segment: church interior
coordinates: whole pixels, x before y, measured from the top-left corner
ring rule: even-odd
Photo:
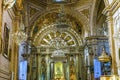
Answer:
[[[0,80],[120,80],[120,30],[120,0],[0,0]]]

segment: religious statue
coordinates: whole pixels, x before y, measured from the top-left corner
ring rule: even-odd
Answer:
[[[41,62],[41,80],[46,80],[46,63],[44,57]]]
[[[77,80],[76,77],[75,72],[74,61],[73,58],[70,62],[70,80]]]
[[[7,9],[12,8],[16,1],[17,0],[4,0],[3,3],[4,8]]]
[[[17,5],[17,6],[19,9],[20,11],[23,7],[23,1],[25,0],[18,0],[16,1]]]

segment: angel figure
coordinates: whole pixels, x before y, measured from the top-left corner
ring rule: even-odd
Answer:
[[[16,1],[17,0],[4,0],[3,3],[3,5],[5,9],[9,9],[12,8]]]

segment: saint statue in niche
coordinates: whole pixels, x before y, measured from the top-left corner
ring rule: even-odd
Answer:
[[[57,74],[62,74],[62,72],[60,68],[61,67],[57,67]]]
[[[46,80],[46,63],[44,57],[41,62],[41,80]]]
[[[75,73],[74,60],[72,59],[70,63],[71,63],[70,66],[70,80],[77,80],[76,77]]]

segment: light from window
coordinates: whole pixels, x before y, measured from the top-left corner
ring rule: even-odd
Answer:
[[[114,24],[114,30],[115,34],[116,34],[120,33],[120,7],[115,13],[113,16]]]
[[[113,1],[114,0],[108,0],[109,2],[110,5]]]
[[[64,2],[66,0],[52,0],[55,2]]]

